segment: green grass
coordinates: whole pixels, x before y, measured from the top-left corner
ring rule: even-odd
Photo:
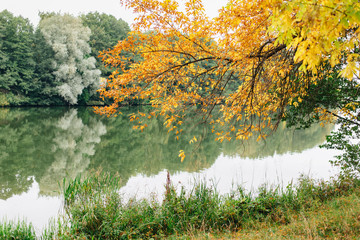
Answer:
[[[357,237],[360,232],[360,179],[342,176],[328,181],[316,181],[305,177],[301,178],[296,186],[290,185],[286,189],[274,188],[260,188],[256,195],[245,192],[241,187],[227,195],[219,195],[214,187],[209,187],[202,183],[196,184],[193,189],[188,192],[182,188],[178,191],[173,187],[169,176],[164,191],[164,200],[160,202],[149,200],[137,200],[133,199],[125,202],[118,193],[120,185],[120,176],[98,172],[86,177],[63,182],[64,208],[66,213],[58,225],[48,229],[40,238],[45,239],[161,239],[165,238],[174,239],[269,239],[319,239],[326,238],[351,239]],[[6,225],[9,229],[4,232],[10,232],[11,224]],[[23,224],[21,229],[27,229]]]
[[[65,186],[65,192],[66,200],[65,209],[67,213],[66,220],[69,227],[63,230],[60,234],[65,234],[73,238],[82,237],[89,239],[106,239],[151,238],[158,239],[173,236],[177,237],[200,232],[213,233],[236,232],[258,228],[258,226],[286,226],[294,222],[294,216],[303,214],[307,211],[319,208],[327,202],[337,198],[351,194],[360,186],[359,180],[348,177],[340,177],[327,182],[321,181],[317,182],[308,178],[302,178],[297,186],[290,185],[285,189],[277,188],[273,189],[261,188],[257,196],[246,192],[241,187],[226,196],[220,196],[216,190],[201,183],[196,185],[189,193],[181,188],[178,194],[172,185],[169,178],[165,190],[165,194],[163,202],[140,200],[141,201],[131,200],[125,203],[117,193],[119,177],[99,173],[83,180],[77,179]]]
[[[17,239],[22,240],[29,240],[36,239],[36,237],[34,229],[31,224],[28,224],[22,221],[23,222],[17,222],[5,221],[4,223],[0,223],[0,239],[13,240]]]
[[[317,207],[313,206],[308,209],[299,211],[293,211],[289,216],[289,224],[280,224],[273,222],[256,222],[257,226],[246,226],[239,231],[231,232],[210,233],[198,232],[186,234],[179,236],[170,236],[169,239],[274,239],[272,240],[281,239],[360,239],[360,189],[357,189],[349,195],[334,198]]]

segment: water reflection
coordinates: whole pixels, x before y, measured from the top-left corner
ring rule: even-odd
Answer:
[[[333,129],[333,125],[327,125],[322,127],[315,125],[310,128],[302,130],[290,129],[286,128],[286,125],[283,121],[279,126],[276,132],[275,132],[269,137],[261,141],[256,141],[256,138],[252,138],[240,144],[238,142],[234,141],[223,145],[223,154],[230,156],[240,156],[243,158],[247,157],[252,159],[263,158],[276,155],[275,154],[298,153],[302,152],[315,146],[319,145],[325,141],[326,137]]]
[[[87,170],[90,163],[90,156],[95,155],[95,145],[101,142],[101,136],[106,133],[106,127],[101,121],[97,120],[93,117],[90,117],[88,123],[84,124],[81,118],[78,117],[78,109],[71,109],[53,125],[56,131],[51,148],[51,150],[54,160],[48,168],[45,174],[40,180],[40,185],[41,193],[49,194],[58,186],[55,180],[59,181],[65,177],[72,179],[78,175],[83,173]]]
[[[28,191],[35,181],[39,183],[40,195],[51,195],[58,194],[58,183],[65,177],[72,178],[79,174],[86,174],[89,170],[101,167],[104,171],[119,172],[125,185],[131,177],[140,174],[144,176],[153,176],[167,169],[174,175],[180,172],[197,172],[211,167],[220,156],[228,156],[252,159],[256,159],[291,152],[300,152],[313,147],[324,141],[326,135],[330,133],[332,126],[328,126],[324,128],[315,126],[309,129],[301,131],[286,129],[284,125],[280,125],[278,131],[265,141],[258,142],[254,139],[244,143],[234,141],[221,143],[214,141],[214,136],[206,136],[198,146],[189,145],[188,140],[195,135],[200,136],[205,131],[203,126],[191,127],[191,131],[185,132],[179,141],[165,130],[161,121],[154,119],[149,120],[147,128],[143,133],[133,129],[125,111],[124,115],[116,118],[107,118],[93,114],[91,109],[85,108],[74,109],[64,108],[31,108],[27,109],[0,109],[0,199],[7,199],[11,197]],[[185,160],[182,164],[177,156],[180,149],[190,152],[195,148],[192,154],[188,154]]]

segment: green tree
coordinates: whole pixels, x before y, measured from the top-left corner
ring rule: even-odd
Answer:
[[[91,48],[91,56],[97,58],[96,67],[101,70],[103,76],[109,76],[113,69],[109,68],[106,68],[104,64],[99,57],[100,52],[111,48],[115,46],[117,42],[126,38],[127,34],[130,30],[129,26],[124,20],[120,19],[116,19],[114,16],[103,13],[93,12],[89,12],[91,13],[81,15],[81,17],[83,24],[91,29],[92,34],[91,34],[89,43]]]
[[[360,166],[359,162],[360,154],[360,145],[357,139],[360,139],[360,118],[359,114],[360,103],[359,98],[360,88],[358,79],[349,80],[338,75],[342,68],[341,64],[331,67],[328,63],[323,67],[329,70],[330,74],[322,77],[317,84],[310,84],[306,90],[308,93],[297,106],[288,106],[288,110],[283,118],[286,122],[288,126],[295,126],[298,128],[308,128],[314,123],[319,123],[322,119],[322,115],[324,111],[331,116],[335,117],[338,128],[326,138],[327,142],[321,146],[324,147],[343,151],[342,155],[337,156],[333,162],[337,165],[341,166],[343,170],[353,173],[360,173]],[[339,114],[333,110],[343,108],[343,113]]]
[[[59,96],[56,87],[60,86],[60,82],[55,81],[55,75],[53,74],[54,68],[52,62],[55,56],[55,53],[51,46],[47,43],[40,29],[38,27],[35,32],[34,57],[35,62],[36,60],[36,66],[34,74],[34,81],[38,82],[38,87],[31,97],[33,101],[38,105],[62,105],[65,103],[64,99]]]
[[[95,65],[96,59],[90,56],[91,50],[88,43],[91,33],[90,29],[83,26],[81,20],[68,14],[61,15],[59,14],[55,14],[44,17],[40,22],[39,27],[47,44],[50,45],[55,54],[52,62],[52,66],[54,70],[52,73],[55,77],[55,81],[59,84],[56,88],[59,95],[63,97],[69,104],[76,104],[78,101],[78,96],[82,94],[83,90],[89,87],[95,90],[99,87],[100,75],[100,71],[96,69]]]
[[[0,12],[0,89],[13,92],[15,96],[19,95],[20,96],[27,94],[35,89],[37,85],[33,80],[35,66],[35,62],[33,58],[33,53],[34,35],[33,28],[29,21],[21,16],[17,17],[13,16],[13,14],[6,10]],[[13,103],[20,104],[27,101],[24,98],[20,99],[13,98]]]

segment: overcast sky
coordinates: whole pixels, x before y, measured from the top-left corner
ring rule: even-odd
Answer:
[[[126,9],[120,5],[119,0],[55,0],[2,0],[0,7],[0,11],[6,9],[17,16],[20,15],[29,19],[34,26],[37,26],[39,21],[38,12],[54,12],[69,13],[75,15],[80,15],[78,14],[97,11],[103,13],[111,14],[117,18],[121,18],[130,24],[132,23],[135,16],[130,9]],[[209,16],[215,16],[218,9],[222,7],[227,1],[225,0],[203,0],[207,12]]]

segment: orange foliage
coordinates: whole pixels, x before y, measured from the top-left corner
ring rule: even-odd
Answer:
[[[174,0],[121,0],[121,3],[138,14],[134,28],[126,40],[121,41],[112,49],[101,54],[105,63],[118,68],[107,80],[107,86],[100,90],[101,95],[115,101],[110,107],[97,108],[97,112],[103,114],[116,114],[122,103],[135,99],[140,99],[150,102],[153,108],[152,116],[164,115],[166,127],[179,133],[181,122],[188,118],[190,112],[196,112],[197,120],[220,126],[229,125],[228,131],[217,131],[218,140],[231,139],[246,139],[255,132],[260,132],[259,139],[266,136],[264,129],[274,129],[281,118],[288,104],[296,105],[306,93],[306,86],[317,81],[312,73],[325,74],[318,61],[313,64],[311,60],[315,55],[308,54],[303,58],[296,53],[296,47],[301,45],[305,38],[298,39],[290,34],[302,30],[301,26],[308,26],[306,21],[314,21],[310,19],[300,19],[301,23],[294,26],[292,20],[296,20],[296,14],[311,6],[305,5],[295,9],[287,8],[281,0],[229,0],[227,5],[219,10],[218,16],[214,18],[207,17],[201,0],[189,0],[185,2],[185,10]],[[142,114],[137,113],[132,117],[141,123]],[[282,29],[281,22],[283,17],[286,24]],[[303,67],[304,62],[311,67]],[[325,56],[326,52],[319,52]]]

